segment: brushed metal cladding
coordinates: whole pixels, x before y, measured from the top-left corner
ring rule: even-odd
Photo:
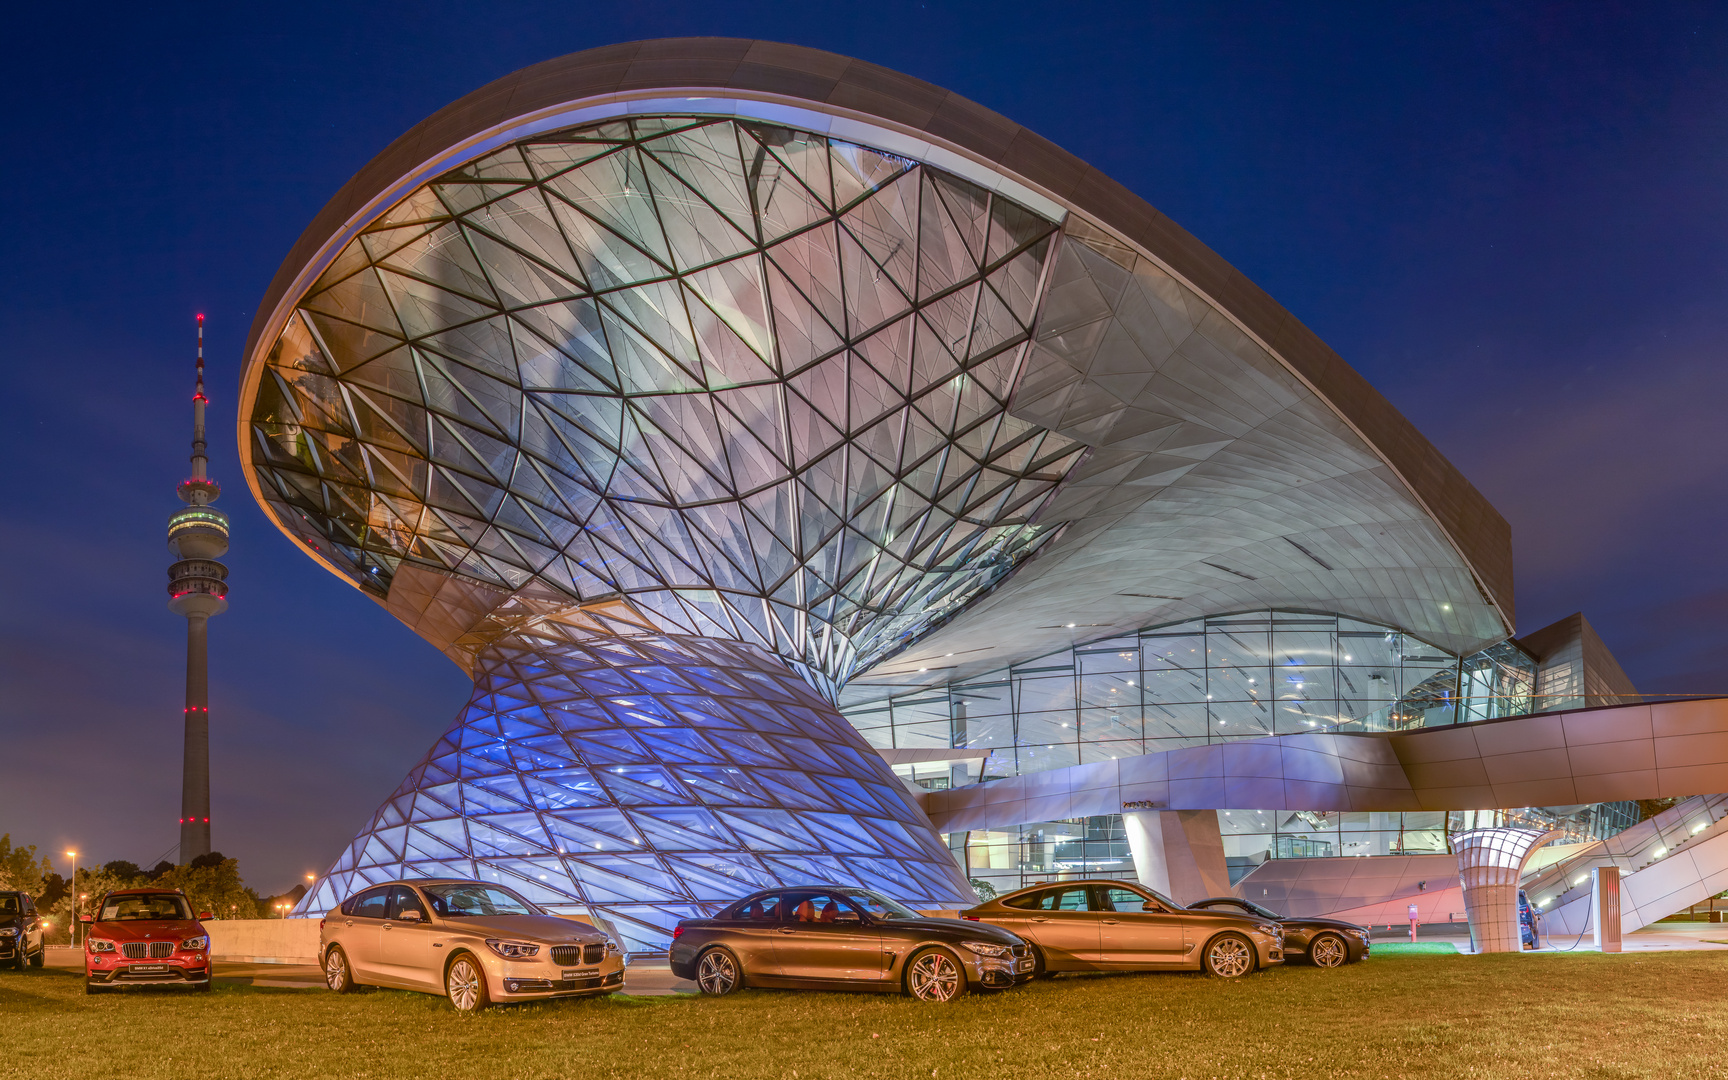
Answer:
[[[1004,828],[1031,822],[1120,813],[1127,804],[1164,809],[1289,809],[1342,812],[1463,810],[1521,806],[1563,806],[1634,799],[1685,797],[1728,790],[1728,697],[1525,716],[1402,733],[1304,733],[1194,747],[1050,770],[926,794],[922,804],[939,832]]]

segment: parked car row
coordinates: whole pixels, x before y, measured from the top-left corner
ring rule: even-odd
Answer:
[[[1066,971],[1199,971],[1230,980],[1299,956],[1324,969],[1359,960],[1369,955],[1368,929],[1330,919],[1288,919],[1246,900],[1216,896],[1186,907],[1134,881],[1071,881],[1034,885],[979,904],[954,919],[926,917],[872,890],[836,886],[768,889],[746,896],[709,918],[681,920],[674,931],[669,961],[674,976],[694,981],[702,994],[722,997],[752,986],[893,992],[932,1002],[948,1002],[973,990],[1001,990]],[[506,887],[468,879],[394,881],[368,887],[320,919],[320,958],[327,987],[342,994],[368,984],[439,994],[460,1011],[475,1012],[491,1003],[605,995],[624,988],[626,959],[618,943],[593,926],[547,913]],[[128,985],[177,985],[208,991],[212,974],[207,933],[177,890],[131,889],[106,893],[95,916],[87,916],[86,987],[91,994]],[[0,892],[0,958],[41,965],[41,930],[33,908]]]

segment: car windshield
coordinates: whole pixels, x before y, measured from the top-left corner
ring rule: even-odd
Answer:
[[[533,915],[542,913],[531,904],[502,887],[478,884],[446,884],[422,886],[434,910],[439,916],[452,918],[506,915]]]
[[[871,916],[878,919],[914,919],[920,917],[914,912],[892,900],[873,892],[862,890],[845,890],[841,894],[856,904]]]
[[[190,920],[192,916],[185,898],[177,894],[161,893],[153,894],[112,895],[104,899],[97,921],[182,920]]]

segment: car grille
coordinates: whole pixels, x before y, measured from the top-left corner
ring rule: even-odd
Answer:
[[[584,946],[555,946],[550,950],[553,963],[560,965],[573,965],[578,963],[593,964],[601,962],[605,956],[605,947],[603,943],[597,943]]]
[[[122,955],[128,959],[164,959],[169,958],[174,954],[175,946],[173,942],[133,942],[122,944],[121,949]]]
[[[1011,946],[1011,952],[1014,957],[1019,958],[1023,958],[1030,955],[1030,947],[1024,943]]]

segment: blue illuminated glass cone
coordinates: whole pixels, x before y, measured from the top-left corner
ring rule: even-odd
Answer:
[[[553,911],[595,918],[639,952],[664,950],[677,919],[701,915],[748,892],[777,884],[834,883],[879,888],[918,908],[952,908],[976,903],[951,854],[902,792],[900,781],[847,721],[780,660],[752,646],[718,639],[650,635],[565,641],[529,636],[507,636],[480,652],[473,696],[454,724],[376,814],[300,908],[320,912],[372,882],[401,877],[476,877],[504,884]]]

